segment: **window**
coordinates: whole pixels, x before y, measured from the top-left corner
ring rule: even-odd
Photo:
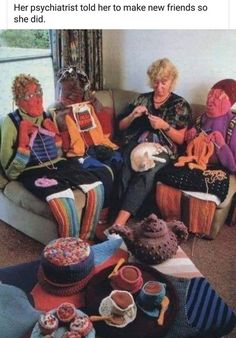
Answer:
[[[52,57],[50,45],[49,31],[45,30],[0,30],[0,109],[0,116],[7,114],[16,108],[13,105],[11,89],[12,82],[17,74],[24,73],[29,74],[37,78],[40,82],[43,89],[44,105],[45,108],[54,101],[54,78],[52,62]]]

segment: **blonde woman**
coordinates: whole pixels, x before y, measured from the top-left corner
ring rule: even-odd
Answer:
[[[169,163],[171,158],[176,158],[179,150],[179,146],[183,144],[186,129],[191,122],[191,110],[187,101],[183,98],[173,92],[178,76],[178,72],[174,64],[168,58],[163,58],[155,61],[149,66],[147,73],[152,91],[140,95],[133,103],[128,105],[124,112],[119,119],[119,129],[126,134],[128,140],[127,144],[124,148],[124,164],[122,172],[119,195],[121,203],[119,212],[113,224],[122,226],[126,224],[130,216],[135,216],[146,199],[150,196],[156,180],[156,175],[159,170]],[[161,162],[156,162],[155,166],[147,171],[137,172],[131,169],[130,155],[136,144],[147,141],[157,143],[164,147],[166,151],[157,155],[163,159]]]

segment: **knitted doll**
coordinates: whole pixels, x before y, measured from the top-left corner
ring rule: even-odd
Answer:
[[[197,119],[194,127],[187,131],[185,138],[188,144],[187,150],[192,146],[192,142],[196,142],[198,134],[204,136],[206,141],[213,150],[212,154],[205,163],[206,167],[191,169],[187,165],[181,166],[171,166],[161,175],[160,180],[164,185],[162,192],[158,188],[157,201],[158,205],[163,215],[168,218],[170,213],[167,203],[165,208],[161,201],[168,200],[169,196],[173,199],[174,194],[182,194],[179,189],[188,191],[197,192],[209,193],[218,197],[221,203],[227,196],[229,185],[229,173],[236,173],[236,116],[230,109],[236,101],[236,80],[232,79],[225,79],[216,83],[210,90],[207,98],[206,111]],[[189,204],[189,227],[190,231],[200,233],[209,234],[216,206],[214,202],[200,200],[191,196]],[[180,204],[176,207],[175,213],[179,215],[181,209]]]
[[[207,168],[207,164],[210,158],[214,151],[214,144],[211,142],[206,142],[208,141],[207,136],[203,133],[201,133],[196,137],[188,144],[186,152],[188,154],[185,156],[180,156],[175,164],[176,167],[184,166],[187,162],[189,168],[192,169],[196,168],[197,169],[204,170]]]
[[[61,156],[61,137],[55,124],[51,118],[47,116],[43,109],[43,104],[42,89],[38,80],[30,75],[21,74],[14,79],[12,87],[13,96],[18,109],[6,116],[2,126],[1,135],[1,164],[7,178],[11,180],[19,180],[25,187],[38,197],[47,201],[52,212],[58,224],[58,233],[60,237],[73,236],[82,236],[83,238],[90,239],[94,233],[94,229],[90,229],[96,225],[103,201],[103,188],[101,182],[94,175],[79,167],[75,167]],[[94,188],[99,189],[101,198],[92,204],[88,204],[90,199],[88,198],[82,222],[81,217],[76,208],[73,191],[75,187],[80,189],[85,192],[88,197],[90,193],[94,194]],[[89,215],[96,215],[93,221],[87,217],[86,211],[89,209]],[[86,218],[86,224],[83,223]]]
[[[55,106],[57,113],[57,120],[59,128],[62,132],[63,140],[63,147],[68,157],[83,156],[90,146],[102,144],[112,148],[113,150],[118,149],[118,146],[109,140],[109,136],[104,133],[100,122],[95,110],[102,109],[102,107],[90,91],[90,82],[86,74],[76,66],[69,66],[61,69],[58,73],[57,91],[58,93],[58,101]]]
[[[186,135],[187,142],[194,138],[199,131],[202,130],[206,133],[208,133],[208,142],[212,141],[215,147],[213,156],[210,160],[210,163],[215,164],[220,164],[234,174],[236,170],[236,127],[235,129],[236,121],[236,116],[232,113],[231,108],[236,101],[236,80],[230,79],[226,79],[218,82],[213,86],[208,94],[206,112],[197,120],[196,127],[189,130]]]
[[[57,123],[62,136],[64,154],[74,165],[78,165],[92,173],[103,183],[104,191],[104,208],[108,207],[111,203],[111,197],[113,190],[114,184],[113,184],[122,163],[122,159],[121,155],[118,151],[118,146],[110,140],[110,135],[105,132],[104,126],[99,119],[101,115],[106,116],[107,120],[113,116],[111,111],[110,114],[101,104],[90,90],[90,82],[86,74],[76,65],[69,65],[59,70],[57,75],[58,79],[57,84],[57,102],[49,110],[54,111]]]

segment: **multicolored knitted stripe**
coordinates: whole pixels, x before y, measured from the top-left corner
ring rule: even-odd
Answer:
[[[232,310],[218,295],[206,279],[201,277],[202,278],[193,278],[190,283],[187,295],[186,306],[186,311],[188,320],[190,325],[198,329],[202,332],[210,331],[211,332],[215,331],[217,333],[216,337],[220,337],[219,333],[222,332],[224,335],[231,330],[235,323],[236,318]]]
[[[95,235],[95,229],[98,223],[101,211],[103,206],[104,200],[104,188],[103,184],[99,184],[92,189],[87,192],[86,195],[86,204],[84,208],[84,214],[83,214],[81,227],[80,234],[80,238],[84,240],[93,240]]]
[[[63,198],[55,198],[48,201],[48,203],[53,214],[58,224],[58,231],[59,237],[78,237],[78,236],[80,229],[80,216],[75,207],[74,200],[75,199],[62,197]]]

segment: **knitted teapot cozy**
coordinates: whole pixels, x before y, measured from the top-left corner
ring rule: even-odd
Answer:
[[[136,258],[145,263],[150,264],[158,264],[170,258],[177,253],[179,243],[188,238],[188,232],[186,227],[181,221],[172,221],[167,223],[163,220],[159,219],[155,214],[152,214],[139,223],[131,227],[125,226],[119,226],[115,225],[111,227],[111,232],[118,233],[123,239],[127,247]]]

